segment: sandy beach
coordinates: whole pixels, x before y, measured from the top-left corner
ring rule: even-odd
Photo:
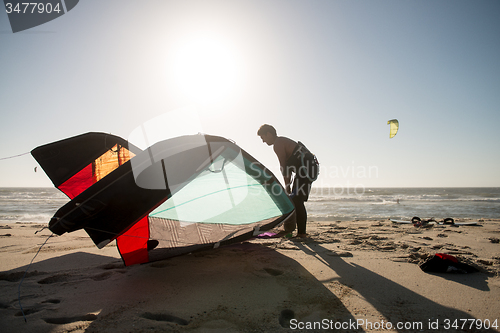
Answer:
[[[490,327],[500,324],[500,220],[478,220],[478,226],[435,225],[425,228],[393,223],[389,220],[367,221],[308,221],[309,238],[304,240],[283,238],[253,239],[243,243],[208,251],[195,253],[143,265],[124,267],[114,243],[99,251],[83,231],[51,237],[35,259],[20,288],[20,299],[27,321],[23,319],[18,299],[19,283],[30,261],[50,234],[48,228],[36,234],[45,224],[12,223],[0,225],[0,326],[2,332],[288,332],[296,331],[421,332],[499,331]],[[448,253],[478,268],[481,272],[468,274],[432,274],[423,272],[417,265],[435,253]]]

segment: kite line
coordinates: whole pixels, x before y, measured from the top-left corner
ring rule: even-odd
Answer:
[[[30,154],[30,152],[26,152],[26,153],[21,154],[7,157],[1,158],[0,159],[1,160],[11,159],[14,158],[29,154]]]
[[[52,232],[47,239],[45,241],[40,247],[33,258],[25,271],[23,276],[19,284],[18,289],[18,300],[21,312],[23,316],[25,322],[27,322],[27,320],[23,309],[21,303],[21,299],[20,294],[21,286],[26,276],[28,271],[37,255],[38,255],[42,248],[54,234]]]

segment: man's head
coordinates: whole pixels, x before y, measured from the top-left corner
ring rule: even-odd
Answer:
[[[259,129],[257,133],[261,138],[263,142],[270,146],[271,145],[273,145],[277,137],[277,133],[274,127],[270,125],[266,124],[263,124]]]

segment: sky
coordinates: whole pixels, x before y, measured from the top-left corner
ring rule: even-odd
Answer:
[[[171,119],[162,127],[166,136],[200,132],[229,138],[269,168],[280,178],[276,155],[255,133],[264,122],[273,125],[281,135],[303,143],[317,156],[321,168],[316,187],[500,187],[500,0],[445,0],[427,1],[395,0],[308,0],[223,1],[159,0],[81,0],[71,11],[52,21],[24,31],[12,33],[6,12],[0,11],[0,159],[26,153],[38,146],[88,132],[106,132],[126,138],[137,128],[153,119]],[[15,158],[0,160],[0,187],[52,187],[51,182],[29,153]],[[396,118],[400,123],[399,133],[390,140],[387,121]]]

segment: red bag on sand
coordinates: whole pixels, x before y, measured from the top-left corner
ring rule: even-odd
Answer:
[[[478,272],[478,269],[470,265],[464,263],[460,263],[456,257],[446,254],[441,253],[437,253],[423,263],[418,266],[425,272],[446,273],[469,273]]]

